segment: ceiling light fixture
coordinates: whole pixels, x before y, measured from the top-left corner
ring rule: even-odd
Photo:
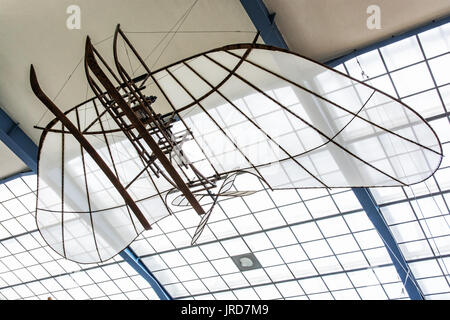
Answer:
[[[244,254],[236,256],[231,257],[234,262],[239,269],[241,271],[245,271],[257,269],[262,267],[256,257],[253,253],[247,253],[249,254]]]

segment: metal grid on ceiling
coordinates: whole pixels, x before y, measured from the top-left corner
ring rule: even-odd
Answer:
[[[198,219],[188,210],[163,220],[152,230],[143,234],[132,246],[149,268],[175,298],[256,299],[408,299],[387,253],[387,249],[350,190],[299,190],[271,192],[261,187],[261,191],[250,197],[220,201],[221,211],[213,216],[198,246],[187,246]],[[434,177],[411,188],[389,188],[371,189],[422,291],[427,298],[450,299],[449,274],[450,229],[449,224],[450,165],[448,159],[450,144],[448,109],[450,102],[450,76],[445,71],[450,67],[450,48],[447,40],[450,35],[450,24],[443,26],[362,55],[336,68],[354,77],[363,79],[378,88],[400,98],[429,120],[441,139],[446,157]],[[0,185],[0,299],[46,299],[50,296],[56,299],[114,299],[157,298],[148,284],[118,257],[109,263],[91,266],[79,265],[61,258],[45,245],[35,227],[33,214],[35,203],[35,176],[29,176]],[[264,268],[240,272],[230,257],[252,251]],[[362,74],[370,76],[367,81]]]
[[[184,239],[194,227],[189,216],[195,215],[187,211],[176,214],[162,226],[158,233],[134,243],[131,247],[144,257],[143,261],[174,298],[236,298],[240,299],[313,298],[321,299],[333,297],[330,292],[340,297],[369,299],[381,296],[392,299],[405,297],[401,283],[380,238],[360,207],[352,192],[347,190],[332,194],[325,190],[300,190],[272,192],[264,189],[255,195],[241,199],[226,200],[219,202],[223,211],[212,218],[207,235],[202,236],[200,245],[193,247],[187,246],[180,248],[177,243],[186,243]],[[230,257],[252,252],[264,268],[240,272]],[[145,254],[146,246],[155,248],[159,253]]]
[[[80,265],[62,258],[46,245],[36,228],[34,217],[36,201],[36,175],[16,179],[0,186],[0,299],[53,299],[159,299],[148,283],[129,265],[118,256],[112,260],[100,265]]]
[[[415,36],[393,45],[390,50],[401,52],[391,66],[387,66],[388,70],[396,67],[399,71],[390,71],[390,80],[397,96],[404,100],[427,118],[436,131],[443,145],[444,159],[440,168],[433,177],[423,183],[407,188],[400,188],[388,190],[375,190],[374,195],[389,226],[426,298],[433,299],[450,299],[450,280],[449,276],[450,262],[450,218],[449,214],[450,202],[450,164],[448,160],[450,148],[449,119],[450,93],[450,77],[447,72],[450,67],[450,23],[441,27],[433,29]],[[410,78],[409,83],[416,81],[420,82],[420,87],[414,89],[415,93],[403,87],[403,93],[397,88],[400,81]],[[383,48],[377,51],[381,56],[393,54]],[[423,109],[423,105],[428,105],[428,109]]]

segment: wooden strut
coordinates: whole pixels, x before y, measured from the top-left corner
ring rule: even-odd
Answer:
[[[205,190],[208,190],[208,184],[213,187],[215,187],[214,183],[204,177],[201,173],[192,163],[185,161],[183,152],[179,147],[176,140],[171,133],[169,129],[165,128],[160,117],[154,117],[155,113],[149,104],[147,104],[145,97],[142,93],[140,87],[138,88],[135,82],[126,71],[120,62],[118,56],[117,47],[119,35],[121,36],[124,41],[141,64],[151,77],[151,71],[132,44],[120,28],[120,24],[118,24],[114,35],[113,48],[114,59],[119,75],[122,80],[133,94],[135,98],[139,103],[141,107],[147,114],[151,122],[155,127],[155,129],[158,128],[163,137],[166,141],[165,145],[161,147],[163,150],[167,143],[169,150],[173,150],[179,157],[186,170],[190,168],[197,177]],[[156,84],[174,110],[174,115],[178,114],[172,104],[162,89]],[[192,181],[188,181],[188,185],[191,191],[192,189]],[[185,173],[182,166],[179,166],[183,174],[188,178]],[[190,130],[181,118],[182,122],[188,131]],[[193,140],[196,141],[194,136],[191,133]],[[141,85],[141,86],[142,87],[145,83],[145,79]]]
[[[115,102],[124,113],[142,138],[150,148],[154,154],[158,159],[164,168],[173,180],[177,187],[183,194],[190,203],[196,212],[200,215],[206,214],[205,212],[191,191],[158,145],[151,136],[145,127],[131,108],[126,102],[113,84],[100,67],[96,61],[92,44],[88,36],[86,40],[85,55],[86,63],[106,90],[108,94]]]
[[[118,24],[115,31],[114,36],[114,45],[113,43],[114,58],[117,68],[121,76],[123,81],[128,84],[128,82],[131,86],[136,87],[135,82],[127,73],[120,63],[118,58],[117,51],[117,42],[119,34],[125,42],[139,61],[142,67],[147,71],[148,77],[144,79],[141,85],[142,87],[145,83],[146,79],[151,78],[155,83],[158,88],[173,110],[175,116],[177,115],[187,130],[189,129],[185,122],[179,114],[171,101],[165,92],[161,87],[153,76],[150,69],[131,43],[128,39],[126,35],[120,29],[120,24]],[[210,181],[203,176],[195,167],[192,163],[189,163],[184,165],[192,170],[199,180],[203,180],[203,185],[211,184],[212,185]],[[178,149],[178,147],[173,148],[177,154],[177,155],[181,155],[180,160],[184,163],[182,150]],[[198,143],[193,134],[191,133],[193,139],[196,143],[200,150],[205,153],[201,147]],[[207,158],[207,160],[217,175],[218,173],[213,164]],[[170,137],[166,140],[170,143]],[[184,174],[184,170],[180,167],[181,170]],[[141,94],[139,90],[135,90],[140,94]],[[192,185],[189,182],[189,187]],[[164,130],[162,133],[164,134]]]
[[[147,163],[155,161],[155,157],[150,156],[142,145],[139,141],[135,141],[136,136],[134,134],[132,130],[133,126],[131,125],[127,125],[125,121],[121,117],[117,115],[115,104],[113,100],[106,99],[107,94],[100,94],[100,89],[89,74],[89,67],[85,58],[85,71],[88,82],[91,87],[94,93],[105,108],[105,112],[108,112],[118,127],[120,132],[123,132],[130,141],[138,154],[141,160]],[[159,177],[159,169],[153,162],[153,166],[149,166],[156,176]],[[129,93],[124,93],[126,94],[122,96],[129,96]],[[87,134],[84,130],[82,134]],[[93,100],[94,106],[95,104],[95,100]],[[107,133],[111,133],[110,129]],[[108,147],[110,145],[107,143]],[[114,159],[111,157],[112,161]]]
[[[111,170],[94,148],[78,129],[54,103],[50,99],[42,90],[39,85],[33,65],[30,66],[30,81],[32,89],[35,94],[41,101],[61,122],[80,144],[97,164],[122,197],[128,207],[132,210],[136,217],[145,229],[148,230],[152,228],[142,212],[118,179]]]

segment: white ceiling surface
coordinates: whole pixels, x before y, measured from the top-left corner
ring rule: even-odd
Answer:
[[[270,12],[276,12],[275,22],[291,50],[321,61],[327,61],[333,58],[338,57],[352,50],[362,48],[368,45],[427,23],[434,19],[450,14],[450,1],[446,0],[351,0],[263,0]],[[371,5],[379,5],[381,14],[381,30],[368,30],[366,22],[368,17],[367,8]]]
[[[114,0],[78,1],[40,0],[38,6],[36,1],[28,0],[0,0],[0,105],[37,144],[41,133],[34,125],[45,126],[53,117],[33,94],[29,84],[29,69],[31,63],[35,66],[39,81],[44,90],[53,100],[83,56],[86,36],[89,34],[94,44],[113,35],[117,23],[121,23],[123,31],[170,31],[195,1],[191,0],[134,0],[130,1]],[[166,48],[165,52],[154,67],[159,67],[197,53],[229,43],[250,42],[254,37],[256,29],[238,0],[198,0],[179,30],[184,31],[248,31],[249,32],[189,33],[177,34]],[[82,62],[55,101],[58,106],[65,110],[85,99],[87,84]],[[143,57],[147,56],[165,34],[161,33],[152,34],[134,33],[128,35]],[[73,3],[81,7],[81,30],[68,30],[65,22],[69,16],[66,12],[66,8]],[[7,176],[17,172],[14,162],[18,159],[1,156],[2,164],[0,176]],[[96,46],[112,66],[112,37]],[[170,34],[147,61],[151,67],[171,37]]]
[[[0,179],[6,178],[12,173],[27,171],[28,167],[21,160],[21,159],[16,156],[4,143],[0,142]]]

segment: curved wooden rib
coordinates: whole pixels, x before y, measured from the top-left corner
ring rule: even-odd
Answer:
[[[162,151],[146,129],[139,118],[136,115],[98,64],[95,57],[93,47],[89,37],[86,40],[85,54],[86,64],[106,90],[108,94],[120,108],[122,111],[134,125],[139,134],[149,147],[173,180],[179,190],[184,194],[195,210],[200,215],[206,214],[203,209],[188,187]]]
[[[233,186],[236,179],[238,175],[243,174],[251,174],[258,178],[262,183],[265,183],[263,179],[257,174],[246,171],[242,171],[238,170],[225,177],[223,182],[218,191],[214,196],[212,196],[213,201],[212,205],[206,214],[202,218],[195,231],[191,241],[191,245],[195,244],[203,232],[204,228],[205,228],[212,213],[214,208],[218,202],[220,196],[227,196],[226,192],[230,190]],[[233,193],[239,197],[253,194],[258,191],[235,191],[230,193],[230,196],[234,196]]]
[[[77,128],[54,103],[50,99],[42,90],[39,85],[33,65],[31,65],[30,72],[30,81],[32,89],[35,94],[39,99],[61,122],[87,152],[96,163],[105,175],[114,186],[122,197],[125,202],[133,212],[138,220],[146,230],[152,229],[144,215],[119,180],[89,142]]]

